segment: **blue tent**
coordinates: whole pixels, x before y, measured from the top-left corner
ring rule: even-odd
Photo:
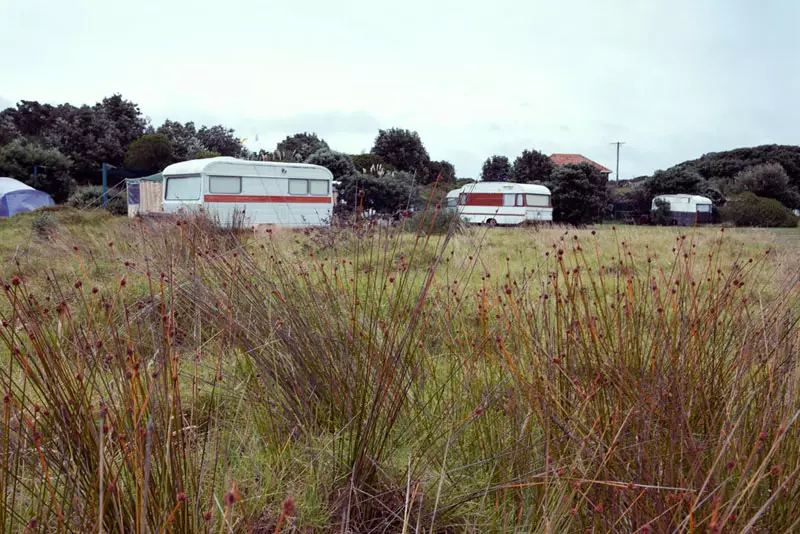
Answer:
[[[37,190],[15,179],[6,177],[0,177],[0,218],[5,218],[13,216],[17,214],[29,212],[42,207],[55,205],[52,197],[46,193]]]

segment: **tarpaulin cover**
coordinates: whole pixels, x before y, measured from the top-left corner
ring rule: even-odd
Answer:
[[[55,204],[51,196],[46,193],[37,190],[15,179],[6,177],[0,177],[0,217],[4,218],[13,216],[20,213],[26,213],[45,206],[52,206]]]

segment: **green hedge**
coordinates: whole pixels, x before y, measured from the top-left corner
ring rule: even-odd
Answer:
[[[798,219],[790,210],[774,199],[760,197],[750,192],[730,197],[727,204],[719,210],[722,220],[742,227],[797,227]]]

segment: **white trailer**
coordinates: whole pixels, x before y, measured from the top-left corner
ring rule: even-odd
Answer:
[[[546,187],[541,185],[500,182],[477,182],[472,184],[468,184],[457,190],[457,198],[456,209],[460,216],[469,223],[495,225],[517,225],[527,222],[541,222],[552,221],[553,208],[551,202],[551,191]],[[450,195],[455,192],[450,192],[447,197],[448,207],[450,207]]]
[[[296,227],[328,225],[330,221],[333,207],[332,174],[328,169],[317,165],[243,160],[228,157],[219,157],[206,159],[185,161],[168,166],[162,173],[164,178],[163,211],[171,214],[183,210],[197,210],[201,208],[217,219],[222,226],[231,226],[236,214],[243,214],[244,225],[282,225]]]
[[[653,198],[651,209],[654,213],[657,210],[659,202],[665,202],[669,211],[668,217],[672,225],[676,225],[691,226],[695,224],[704,224],[711,223],[713,219],[713,202],[709,198],[697,195],[683,194],[675,194],[673,195],[660,195]]]

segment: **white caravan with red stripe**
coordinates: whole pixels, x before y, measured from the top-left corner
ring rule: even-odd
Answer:
[[[535,222],[552,221],[553,213],[550,190],[543,185],[500,182],[477,182],[473,184],[468,184],[459,189],[456,209],[462,219],[474,224],[503,225],[517,225],[527,222]]]
[[[235,219],[234,214],[243,214],[245,225],[282,225],[296,227],[328,225],[331,219],[333,206],[332,184],[333,176],[329,170],[318,165],[243,160],[229,157],[212,158],[186,161],[168,166],[162,173],[164,178],[163,211],[173,213],[183,210],[197,210],[201,208],[217,218],[221,225],[230,226]]]

